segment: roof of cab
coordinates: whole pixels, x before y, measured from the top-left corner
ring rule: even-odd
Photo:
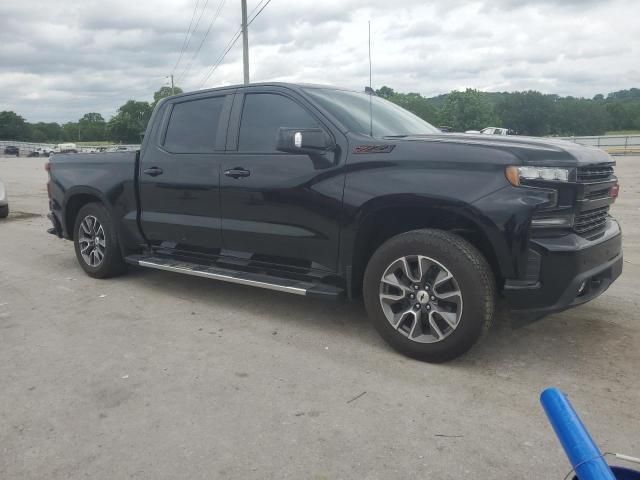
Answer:
[[[260,83],[240,84],[228,85],[206,89],[191,91],[178,94],[167,97],[164,99],[173,99],[193,95],[219,91],[221,90],[236,89],[241,89],[249,87],[272,86],[276,86],[283,87],[295,90],[298,90],[302,88],[325,88],[337,90],[345,90],[354,91],[350,89],[332,85],[328,85],[307,83],[272,82],[258,82]]]

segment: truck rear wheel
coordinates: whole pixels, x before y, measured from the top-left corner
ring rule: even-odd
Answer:
[[[393,348],[410,357],[429,362],[443,362],[454,358],[466,352],[490,326],[494,311],[495,291],[493,274],[486,260],[474,246],[459,236],[440,230],[423,229],[400,234],[388,240],[373,254],[366,268],[363,287],[365,304],[368,314],[379,333]]]
[[[77,259],[84,271],[93,278],[105,278],[118,275],[126,271],[126,265],[123,259],[116,231],[111,217],[107,209],[101,203],[89,203],[81,208],[76,218],[74,228],[74,244]]]

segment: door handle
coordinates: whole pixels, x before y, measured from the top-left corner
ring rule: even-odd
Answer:
[[[251,172],[241,167],[235,167],[235,168],[227,170],[224,173],[225,176],[231,177],[236,179],[239,178],[246,177],[250,176]]]
[[[163,170],[161,168],[157,167],[151,167],[146,169],[142,172],[145,174],[154,177],[162,174],[163,172]]]

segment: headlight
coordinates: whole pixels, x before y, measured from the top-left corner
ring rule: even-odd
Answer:
[[[510,166],[506,168],[505,173],[507,179],[512,185],[516,186],[521,185],[523,180],[537,180],[555,182],[569,182],[570,169],[553,167],[518,166]]]

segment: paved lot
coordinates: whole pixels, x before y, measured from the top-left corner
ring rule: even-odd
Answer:
[[[201,478],[268,479],[513,479],[518,478],[563,479],[568,465],[539,405],[537,396],[545,386],[556,385],[567,391],[603,449],[640,455],[640,373],[640,329],[638,289],[640,282],[640,157],[618,159],[623,192],[613,211],[625,229],[625,270],[621,278],[606,294],[586,306],[547,318],[516,332],[501,324],[467,356],[445,365],[429,365],[404,358],[389,349],[368,324],[361,305],[337,304],[162,272],[140,270],[105,282],[87,277],[76,264],[72,244],[47,235],[45,175],[42,159],[0,158],[0,177],[7,181],[13,215],[0,223],[0,478],[196,479]]]

